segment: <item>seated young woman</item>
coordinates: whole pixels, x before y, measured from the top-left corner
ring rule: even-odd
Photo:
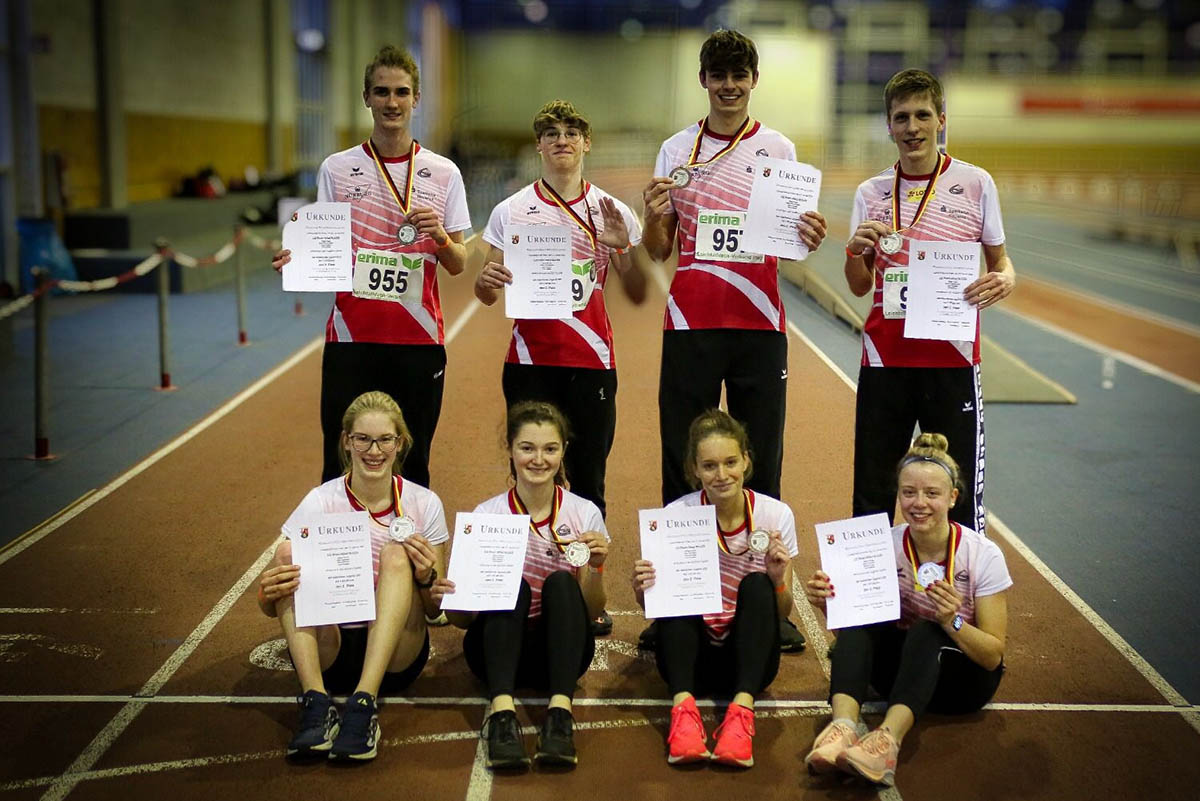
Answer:
[[[404,689],[421,673],[430,652],[425,616],[439,616],[439,604],[431,597],[431,586],[444,564],[444,543],[449,539],[442,504],[435,492],[399,477],[400,466],[413,441],[399,406],[383,392],[366,392],[352,402],[343,416],[341,447],[344,475],[312,489],[283,525],[284,538],[259,580],[258,602],[264,614],[278,618],[302,689],[300,722],[285,754],[294,759],[327,755],[332,759],[367,760],[375,758],[380,734],[376,697],[382,691],[394,694]],[[374,622],[336,626],[299,627],[296,623],[294,595],[302,580],[300,566],[293,564],[291,542],[301,524],[324,514],[366,511],[370,514],[372,559],[375,584],[376,616]],[[329,694],[351,693],[340,718]]]
[[[667,762],[677,764],[709,759],[730,766],[753,766],[754,698],[769,686],[778,671],[780,626],[792,608],[791,560],[798,553],[793,512],[781,501],[743,488],[753,469],[746,429],[722,410],[709,410],[691,422],[685,458],[685,475],[696,491],[673,502],[669,507],[715,505],[722,586],[723,611],[714,615],[658,618],[657,664],[673,698]],[[705,730],[694,695],[733,695],[723,721],[714,733],[715,745],[710,753]],[[636,561],[633,582],[638,603],[644,607],[643,592],[655,583],[655,569],[649,560]]]
[[[588,623],[604,609],[603,565],[607,556],[609,538],[602,515],[595,504],[567,490],[563,457],[569,442],[567,421],[554,405],[534,400],[514,404],[507,413],[506,439],[512,488],[476,506],[477,513],[530,515],[530,524],[523,574],[514,610],[473,613],[447,612],[450,622],[467,630],[462,647],[470,670],[486,684],[492,707],[484,726],[487,738],[487,766],[496,769],[522,768],[530,762],[523,743],[513,697],[517,686],[549,691],[549,706],[537,740],[535,759],[541,764],[574,766],[578,760],[573,735],[572,701],[579,678],[586,672],[594,655],[595,639]],[[432,596],[438,603],[456,588],[449,579],[436,580]]]
[[[898,465],[898,498],[905,523],[892,529],[902,611],[899,621],[839,629],[831,655],[830,700],[833,718],[816,739],[805,761],[812,774],[842,770],[880,784],[893,785],[902,740],[925,710],[948,715],[977,712],[992,699],[1002,677],[1007,623],[1006,591],[1012,584],[1001,550],[981,534],[949,520],[948,513],[959,497],[960,475],[958,466],[947,453],[948,441],[942,434],[922,433]],[[861,738],[860,707],[870,685],[888,699],[883,724]],[[806,594],[811,604],[824,610],[826,599],[835,596],[835,582],[845,579],[816,571],[806,584]]]

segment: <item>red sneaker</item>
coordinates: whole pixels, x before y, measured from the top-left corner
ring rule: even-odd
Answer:
[[[713,761],[730,766],[753,767],[752,738],[755,732],[753,711],[747,707],[731,703],[722,724],[714,733],[716,743],[712,757]]]
[[[711,755],[706,745],[707,737],[694,697],[689,697],[672,708],[670,731],[667,739],[669,752],[668,757],[668,764],[690,763],[708,759]]]

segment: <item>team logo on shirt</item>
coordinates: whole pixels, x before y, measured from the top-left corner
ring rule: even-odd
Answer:
[[[763,172],[763,174],[762,172],[764,178],[769,177],[771,173],[771,168],[769,167],[764,167]]]
[[[568,537],[571,533],[571,529],[566,524],[562,524],[556,529],[556,533],[559,538],[564,538]]]
[[[952,194],[959,195],[964,193],[964,187],[960,184],[955,184],[948,189],[949,193]]]
[[[512,244],[515,245],[519,244],[520,238],[520,234],[513,234],[511,238]]]
[[[347,188],[344,193],[345,200],[360,200],[367,196],[369,189],[368,185],[358,185]]]
[[[431,172],[426,166],[418,170],[417,175],[424,178],[427,178],[431,177]]]
[[[964,568],[963,570],[957,571],[954,576],[954,580],[956,583],[959,582],[965,583],[970,579],[967,572]]]
[[[353,166],[351,170],[351,174],[356,176],[361,175],[362,171],[360,166]]]

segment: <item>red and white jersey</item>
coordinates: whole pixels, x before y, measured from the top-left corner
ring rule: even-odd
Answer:
[[[967,623],[975,624],[975,598],[998,594],[1013,585],[1002,551],[996,544],[973,530],[951,521],[952,535],[957,539],[954,560],[954,588],[965,601],[958,611]],[[936,620],[936,607],[924,592],[916,589],[914,571],[905,550],[905,540],[909,525],[902,524],[893,528],[893,536],[900,594],[901,617],[896,625],[906,630],[919,620]],[[946,562],[944,558],[939,564],[946,570]]]
[[[723,532],[725,547],[719,547],[718,553],[721,576],[723,612],[703,617],[711,641],[721,642],[728,636],[736,611],[737,596],[740,583],[748,575],[755,572],[766,572],[764,555],[749,551],[750,519],[754,530],[779,531],[789,554],[794,559],[798,554],[798,548],[794,516],[790,508],[782,501],[747,490],[751,513],[741,527],[733,532]],[[702,506],[702,492],[697,491],[676,500],[666,508]]]
[[[363,248],[400,253],[410,260],[422,259],[424,278],[420,305],[355,297],[351,292],[338,292],[326,328],[326,342],[366,342],[390,344],[444,344],[444,327],[437,280],[437,247],[432,238],[422,233],[412,245],[401,245],[397,235],[404,217],[385,179],[379,172],[366,143],[326,157],[318,172],[317,201],[351,202],[352,259]],[[471,227],[462,176],[455,163],[418,145],[415,154],[411,206],[433,207],[447,232],[464,231]],[[402,196],[409,171],[408,155],[382,160]]]
[[[509,241],[506,231],[510,224],[531,225],[565,225],[571,229],[573,269],[572,289],[574,311],[572,317],[559,320],[515,320],[506,361],[511,363],[615,370],[612,332],[603,294],[610,262],[610,249],[601,243],[594,249],[590,238],[541,186],[538,181],[516,192],[494,208],[482,238],[491,245],[502,250]],[[579,217],[594,224],[598,235],[604,232],[604,226],[599,201],[602,197],[612,198],[624,219],[633,245],[641,241],[641,223],[625,204],[585,180],[583,193],[565,201]]]
[[[432,490],[395,476],[393,480],[400,494],[400,513],[412,519],[418,532],[433,546],[447,542],[449,538],[442,501]],[[348,490],[345,475],[324,483],[311,490],[280,528],[285,538],[292,539],[300,522],[322,514],[341,514],[365,510]],[[382,513],[371,513],[372,524],[370,524],[373,574],[376,585],[379,577],[379,555],[384,545],[390,541],[389,526],[398,513],[394,502],[392,508]]]
[[[980,359],[978,313],[975,339],[971,341],[949,341],[904,338],[904,317],[886,319],[884,313],[884,268],[917,269],[909,262],[908,240],[927,241],[979,242],[989,245],[1001,245],[1005,239],[996,185],[988,172],[969,163],[947,157],[930,201],[918,225],[903,232],[907,245],[891,256],[875,248],[875,283],[873,304],[864,327],[862,365],[892,367],[960,367],[978,364]],[[892,195],[897,167],[893,166],[860,184],[856,192],[850,227],[851,232],[864,220],[876,220],[892,228]],[[900,227],[911,223],[930,176],[908,176],[901,172]]]
[[[671,190],[670,195],[678,220],[679,259],[668,296],[664,324],[666,330],[723,328],[786,331],[785,315],[778,285],[778,261],[776,257],[743,255],[754,260],[697,259],[697,233],[703,219],[720,223],[722,211],[744,212],[748,209],[755,162],[759,155],[796,161],[795,145],[781,134],[756,121],[736,147],[711,164],[692,167],[692,180],[686,188]],[[672,169],[688,163],[700,127],[697,122],[663,142],[655,164],[655,176],[667,176]],[[697,160],[709,159],[734,139],[705,130]],[[719,227],[720,245],[729,246],[727,229]],[[720,249],[716,241],[699,243],[713,254]],[[707,240],[719,236],[710,226]]]
[[[568,563],[562,548],[555,544],[554,537],[565,543],[578,538],[581,534],[592,531],[600,532],[606,540],[610,540],[602,515],[595,504],[560,487],[556,487],[558,512],[551,520],[531,521],[522,576],[530,586],[531,592],[529,619],[539,617],[541,610],[541,592],[544,581],[554,572],[564,570],[578,576],[578,569]],[[514,491],[510,490],[481,503],[475,508],[474,513],[501,514],[522,514],[514,497]]]

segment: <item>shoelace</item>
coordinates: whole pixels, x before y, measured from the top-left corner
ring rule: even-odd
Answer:
[[[570,716],[565,710],[560,711],[553,709],[548,712],[547,723],[547,728],[552,735],[565,737],[571,733]]]
[[[519,727],[515,727],[501,726],[497,732],[497,737],[500,742],[508,743],[517,741],[519,738]],[[489,735],[491,731],[493,719],[504,713],[494,713],[486,717],[480,730],[480,735],[481,739],[486,739]]]
[[[891,745],[891,741],[887,734],[877,729],[859,741],[859,747],[874,756],[884,756],[890,749]]]
[[[735,725],[740,723],[741,734],[748,737],[754,735],[754,725],[753,718],[747,715],[743,712],[727,712],[725,719],[714,733],[714,737],[719,737],[725,729],[727,725]]]
[[[816,744],[815,747],[820,748],[831,742],[840,735],[844,739],[853,739],[853,732],[852,728],[842,723],[834,723],[826,730],[824,734]]]
[[[686,708],[681,705],[672,710],[672,730],[677,727],[676,718],[684,718],[691,724],[690,728],[694,731],[699,732],[704,727],[698,711]],[[679,731],[677,733],[683,736],[683,726],[678,726]]]
[[[323,709],[319,708],[316,699],[309,699],[304,696],[300,696],[296,699],[302,708],[301,721],[301,729],[307,729],[319,725],[323,725],[328,712],[328,706]]]

